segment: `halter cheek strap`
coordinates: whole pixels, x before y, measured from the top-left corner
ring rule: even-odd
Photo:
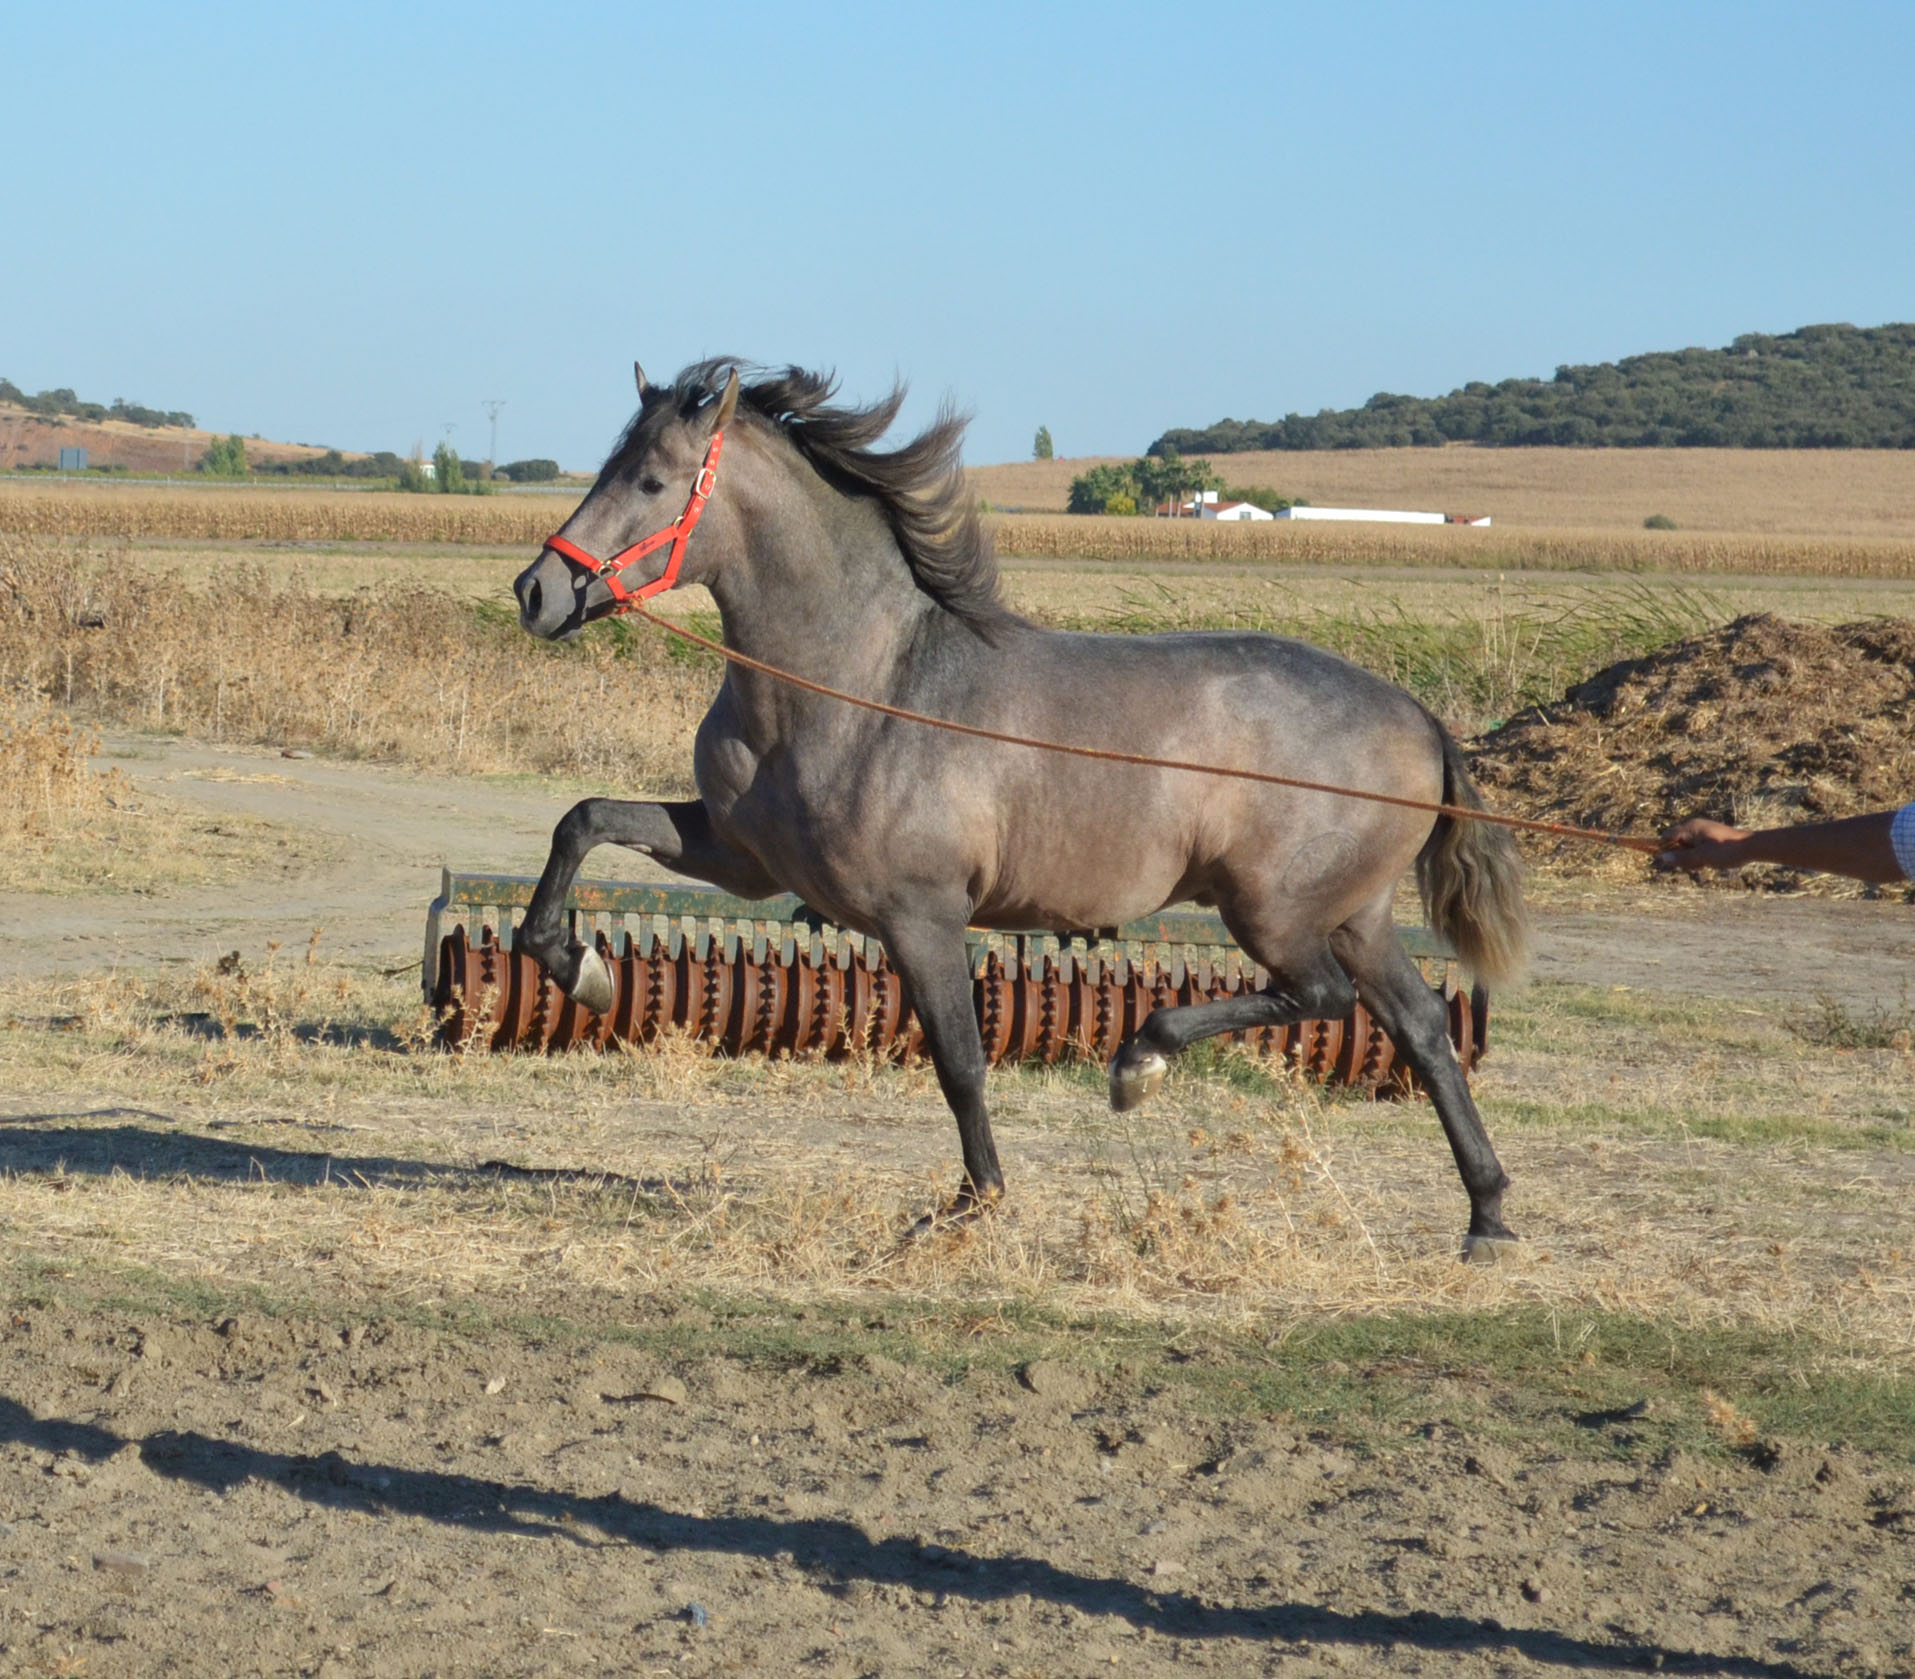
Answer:
[[[580,565],[604,581],[615,602],[613,613],[675,587],[689,540],[715,488],[716,472],[722,449],[723,428],[714,431],[685,507],[670,525],[602,561],[564,537],[555,535],[545,540],[545,547]],[[634,589],[627,589],[620,578],[622,571],[669,543],[670,552],[661,576]]]

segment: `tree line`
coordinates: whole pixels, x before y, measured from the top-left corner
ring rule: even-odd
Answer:
[[[1559,366],[1553,378],[1474,382],[1437,399],[1378,393],[1360,408],[1296,414],[1271,422],[1224,420],[1206,428],[1172,428],[1148,446],[1151,457],[1199,450],[1211,453],[1442,445],[1453,441],[1502,446],[1820,448],[1915,448],[1915,323],[1862,329],[1841,324],[1811,326],[1783,335],[1745,334],[1724,348],[1649,353],[1600,364]]]
[[[116,419],[151,428],[172,426],[191,429],[194,416],[184,411],[161,411],[117,398],[110,404],[82,401],[70,387],[44,391],[30,396],[7,378],[0,377],[0,402],[49,418],[71,417],[90,422]]]
[[[1067,508],[1071,513],[1129,515],[1151,512],[1167,504],[1174,507],[1198,493],[1217,489],[1229,500],[1250,502],[1274,513],[1297,503],[1265,487],[1229,487],[1207,460],[1185,458],[1175,448],[1124,463],[1097,464],[1071,481]]]

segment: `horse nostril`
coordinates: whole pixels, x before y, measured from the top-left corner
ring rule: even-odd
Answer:
[[[536,621],[539,615],[541,602],[541,584],[535,579],[529,583],[522,596],[522,606],[524,614],[528,619]]]

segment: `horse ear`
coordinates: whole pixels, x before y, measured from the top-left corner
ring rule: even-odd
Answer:
[[[648,382],[642,368],[641,364],[635,360],[633,364],[633,369],[638,396],[642,401],[648,389]]]
[[[722,430],[730,424],[734,414],[740,390],[740,374],[735,366],[731,371],[729,380],[716,405],[712,430]]]

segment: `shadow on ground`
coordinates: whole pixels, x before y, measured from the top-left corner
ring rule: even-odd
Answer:
[[[30,1113],[0,1117],[0,1172],[109,1176],[115,1172],[142,1179],[188,1178],[216,1182],[277,1182],[298,1185],[467,1188],[507,1180],[572,1183],[662,1194],[685,1188],[662,1179],[637,1179],[591,1169],[535,1168],[494,1160],[472,1165],[285,1148],[209,1137],[186,1128],[166,1114],[143,1109],[112,1107],[68,1113]],[[121,1118],[120,1124],[73,1123]]]
[[[1816,1679],[1811,1670],[1784,1662],[1689,1651],[1625,1639],[1603,1642],[1546,1629],[1510,1629],[1493,1620],[1429,1613],[1346,1612],[1295,1600],[1252,1606],[1215,1606],[1190,1593],[1152,1591],[1121,1578],[1075,1573],[1043,1558],[979,1555],[898,1538],[874,1540],[853,1523],[838,1520],[688,1515],[614,1493],[588,1498],[473,1476],[355,1462],[336,1452],[307,1457],[268,1451],[195,1432],[161,1431],[131,1440],[97,1424],[40,1419],[17,1401],[0,1396],[0,1441],[101,1461],[132,1444],[153,1474],[221,1493],[255,1479],[273,1483],[292,1496],[338,1510],[422,1519],[474,1531],[563,1540],[579,1545],[634,1544],[661,1553],[708,1552],[770,1560],[787,1551],[803,1558],[827,1590],[861,1580],[988,1602],[1021,1593],[1184,1639],[1225,1638],[1333,1643],[1361,1650],[1405,1645],[1432,1652],[1515,1651],[1539,1663],[1582,1671],[1647,1669],[1754,1679]]]

